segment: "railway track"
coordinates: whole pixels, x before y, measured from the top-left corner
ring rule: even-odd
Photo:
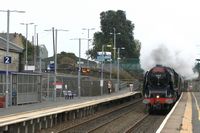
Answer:
[[[164,119],[167,113],[167,112],[156,114],[149,115],[149,114],[145,112],[145,107],[143,103],[142,104],[141,99],[139,99],[131,102],[120,105],[117,106],[110,109],[107,109],[90,116],[76,120],[72,121],[69,121],[58,126],[41,132],[62,133],[69,133],[73,132],[82,133],[92,133],[113,132],[133,133],[137,132],[154,133],[157,129]]]
[[[160,123],[161,124],[165,117],[165,115],[147,115],[135,124],[130,127],[127,131],[124,132],[127,133],[145,133],[143,132],[148,133],[155,133],[159,127]]]
[[[98,120],[96,121],[101,121],[101,124],[97,125],[97,126],[92,128],[89,130],[87,131],[90,133],[95,133],[99,132],[100,133],[105,132],[109,130],[113,131],[113,129],[117,129],[118,133],[121,129],[112,127],[111,126],[115,125],[121,128],[125,127],[124,126],[124,125],[119,126],[120,121],[121,122],[125,122],[124,119],[128,120],[127,119],[127,117],[131,115],[133,112],[137,114],[136,118],[131,120],[136,121],[138,118],[143,116],[145,114],[137,112],[138,111],[139,111],[137,107],[140,106],[141,108],[140,104],[142,103],[137,103],[137,104],[129,106],[128,108],[125,108],[121,110],[117,110],[116,112],[111,112],[113,113],[109,115],[111,116],[103,116],[106,118],[101,118]],[[100,120],[104,119],[102,120],[104,120],[104,122]],[[92,127],[92,124],[91,125]]]
[[[110,124],[112,125],[115,121],[117,121],[127,115],[132,112],[136,112],[139,111],[137,107],[141,105],[141,100],[136,101],[138,102],[134,102],[130,104],[124,105],[126,106],[119,107],[111,111],[109,111],[101,115],[100,115],[94,119],[89,120],[84,123],[81,124],[67,130],[64,130],[64,132],[90,132],[88,133],[97,132],[101,132],[99,133],[105,132],[107,129],[111,129],[107,126]],[[138,112],[137,116],[140,117],[139,113]],[[117,129],[118,131],[120,130],[118,129]]]
[[[126,129],[127,130],[123,132],[126,133],[130,133],[139,125],[150,115],[148,114],[145,115],[139,120],[135,123]]]
[[[117,121],[127,116],[132,112],[135,116],[135,118],[131,119],[135,121],[144,115],[144,106],[141,101],[143,100],[141,99],[135,99],[137,100],[120,105],[117,106],[97,113],[93,115],[87,117],[72,121],[69,121],[65,123],[59,125],[50,129],[48,129],[40,132],[51,132],[55,133],[74,132],[102,132],[102,130],[104,130],[108,128],[107,125],[112,124]]]

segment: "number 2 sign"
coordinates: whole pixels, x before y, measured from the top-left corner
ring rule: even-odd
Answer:
[[[4,64],[11,64],[11,56],[4,56]]]

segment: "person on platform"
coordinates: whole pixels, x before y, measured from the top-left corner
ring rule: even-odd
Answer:
[[[107,86],[109,95],[111,93],[112,89],[112,82],[109,80]]]

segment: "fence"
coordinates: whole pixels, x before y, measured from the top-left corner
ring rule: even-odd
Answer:
[[[54,81],[55,75],[52,73],[44,73],[42,77],[42,99],[45,100],[55,100],[56,97],[57,101],[59,99],[62,97],[64,97],[63,92],[64,91],[69,90],[73,92],[75,96],[78,96],[78,80],[77,75],[73,75],[59,74],[56,75],[56,81],[57,81],[54,85]],[[101,94],[100,85],[100,80],[97,78],[92,78],[87,76],[83,76],[82,74],[80,84],[81,91],[80,89],[80,96],[96,96]],[[107,93],[107,80],[105,80],[104,83],[103,92],[104,94]]]
[[[41,100],[41,85],[42,83],[40,74],[26,73],[9,73],[8,78],[8,101],[4,101],[7,102],[9,106],[14,105],[24,104],[29,103],[40,102]],[[0,95],[1,97],[5,97],[6,95],[6,74],[0,74]],[[5,102],[4,105],[5,107]]]
[[[39,102],[46,100],[51,101],[62,99],[64,96],[63,92],[67,90],[71,90],[74,94],[76,96],[78,96],[78,76],[76,75],[57,74],[55,78],[54,73],[44,73],[40,74],[36,73],[9,73],[8,94],[8,98],[9,98],[7,102],[9,106],[15,105],[32,103]],[[101,95],[100,78],[101,77],[97,78],[81,75],[80,86],[80,96],[96,96]],[[0,74],[0,95],[1,99],[5,99],[6,85],[6,75],[4,74]],[[110,79],[108,79],[104,78],[103,89],[103,94],[107,94],[108,93],[107,84]],[[120,82],[120,88],[122,88],[127,87],[127,82]],[[115,91],[115,84],[117,83],[115,78],[115,80],[112,80],[113,88],[112,92]],[[4,102],[6,100],[0,100]],[[55,81],[56,78],[56,83]],[[2,107],[2,102],[1,105]]]

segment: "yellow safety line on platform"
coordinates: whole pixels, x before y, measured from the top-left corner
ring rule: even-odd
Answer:
[[[190,92],[186,93],[188,94],[188,97],[185,110],[184,116],[182,122],[182,127],[180,133],[192,133],[192,99],[191,101],[192,97],[191,99],[191,93]]]
[[[194,95],[192,91],[192,94],[195,100],[196,105],[198,112],[198,118],[200,122],[200,110],[198,102],[195,95]]]

